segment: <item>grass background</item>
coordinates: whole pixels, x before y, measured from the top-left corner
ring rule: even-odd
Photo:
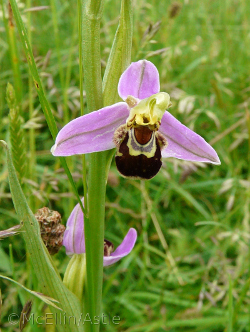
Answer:
[[[250,130],[249,105],[250,5],[245,1],[222,0],[218,1],[141,1],[134,2],[134,29],[132,61],[145,58],[153,62],[159,70],[161,81],[161,90],[170,93],[173,105],[170,111],[183,123],[200,134],[213,145],[221,159],[221,166],[215,166],[169,159],[164,159],[162,169],[154,179],[146,182],[134,181],[121,178],[112,162],[107,189],[105,237],[118,245],[130,227],[136,227],[139,235],[136,246],[132,253],[120,262],[104,270],[103,313],[121,317],[120,325],[114,325],[106,319],[101,327],[101,331],[212,331],[243,332],[250,331],[250,295],[249,214],[250,188],[249,165]],[[8,38],[4,22],[0,20],[0,138],[9,141],[10,137],[6,87],[8,82],[14,83],[20,104],[20,112],[23,118],[21,132],[25,139],[24,162],[27,171],[23,177],[23,187],[33,211],[44,206],[60,211],[64,224],[76,202],[66,177],[58,161],[49,153],[53,142],[49,132],[34,88],[31,81],[24,53],[14,23],[13,34],[17,47],[17,66],[20,70],[20,78],[14,79]],[[77,4],[58,0],[34,1],[20,2],[20,9],[30,34],[34,54],[48,99],[52,106],[59,129],[70,120],[80,115],[77,23],[76,16]],[[38,287],[21,235],[0,241],[0,273],[11,277],[36,291]],[[2,331],[18,331],[17,326],[8,325],[8,315],[14,312],[20,313],[23,301],[28,300],[29,295],[7,281],[1,281],[3,303],[1,309]],[[101,38],[102,65],[104,70],[118,21],[120,6],[119,1],[105,1]],[[0,155],[0,230],[5,229],[17,223],[10,196],[8,185],[5,154],[1,148]],[[80,193],[83,193],[81,178],[81,159],[75,156],[67,159]],[[62,275],[69,260],[63,248],[54,258]],[[44,315],[43,303],[34,299],[33,313]],[[41,325],[29,324],[26,331],[42,331]],[[26,11],[33,6],[49,6],[37,11]]]

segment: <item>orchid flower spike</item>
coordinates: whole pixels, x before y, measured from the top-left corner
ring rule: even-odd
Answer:
[[[84,218],[83,213],[79,204],[77,204],[73,210],[68,220],[67,219],[66,229],[64,233],[63,244],[65,246],[67,255],[80,254],[85,253],[84,223]],[[134,228],[130,228],[127,234],[120,245],[114,252],[113,250],[114,248],[112,243],[108,240],[104,240],[104,250],[103,265],[106,266],[113,264],[130,253],[134,247],[137,237],[137,233]]]
[[[117,153],[115,159],[118,170],[123,176],[144,179],[150,179],[157,174],[162,165],[161,157],[165,158],[172,157],[185,160],[220,164],[219,158],[215,150],[200,136],[182,124],[166,110],[171,106],[169,93],[160,92],[159,75],[157,68],[150,62],[145,59],[131,64],[120,77],[118,88],[118,92],[123,101],[80,117],[70,122],[61,129],[51,150],[54,156],[66,156],[96,152],[117,148]]]

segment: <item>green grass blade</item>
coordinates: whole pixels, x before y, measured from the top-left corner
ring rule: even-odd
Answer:
[[[8,277],[1,275],[0,274],[0,278],[10,281],[15,284],[19,286],[29,293],[37,297],[41,300],[47,304],[52,306],[57,309],[61,310],[62,309],[57,306],[52,302],[57,302],[58,304],[58,301],[41,293],[33,291],[27,288],[18,282]]]
[[[196,199],[187,191],[180,186],[176,184],[173,182],[171,182],[171,185],[173,189],[185,199],[188,203],[192,204],[195,209],[204,217],[209,220],[211,217],[210,215]]]
[[[250,288],[250,277],[246,282],[241,291],[239,299],[238,299],[234,309],[233,316],[233,326],[236,323],[238,315],[240,310],[243,306],[243,303],[247,296],[247,294]],[[249,324],[250,322],[250,313],[249,315]]]
[[[233,320],[234,316],[233,299],[233,287],[231,277],[229,274],[229,292],[228,311],[228,323],[227,332],[233,332]]]

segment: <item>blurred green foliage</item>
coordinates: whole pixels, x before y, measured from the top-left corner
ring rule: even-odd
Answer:
[[[213,145],[221,159],[221,166],[216,166],[187,162],[171,159],[164,160],[162,169],[155,178],[147,182],[134,181],[121,178],[112,163],[107,189],[106,218],[106,238],[118,246],[129,227],[136,227],[140,236],[132,253],[118,264],[104,270],[104,295],[103,312],[111,317],[120,316],[120,324],[103,324],[101,331],[192,331],[215,332],[250,331],[249,315],[250,307],[250,257],[249,252],[250,230],[249,212],[250,192],[249,156],[250,140],[249,93],[250,71],[249,67],[250,47],[250,4],[246,1],[225,0],[211,1],[182,0],[176,1],[139,0],[134,2],[134,28],[132,61],[146,58],[153,62],[159,70],[161,81],[161,90],[170,94],[173,105],[170,111],[183,123],[200,134]],[[76,202],[65,174],[58,160],[51,155],[49,151],[53,143],[36,94],[31,82],[25,57],[17,33],[16,42],[22,83],[22,90],[14,78],[5,21],[0,20],[0,127],[1,139],[9,140],[9,113],[5,92],[8,81],[22,92],[20,108],[24,120],[22,124],[26,138],[28,173],[23,181],[25,193],[34,212],[39,208],[47,206],[60,212],[65,223]],[[20,9],[30,35],[34,54],[45,89],[60,129],[65,123],[65,118],[72,119],[80,115],[78,52],[76,4],[59,0],[21,2]],[[21,235],[0,241],[0,272],[36,291],[38,287]],[[18,223],[13,207],[8,186],[5,154],[2,148],[0,154],[0,231]],[[101,38],[102,65],[104,71],[118,22],[120,3],[108,0],[105,4]],[[2,327],[5,332],[17,327],[8,325],[8,315],[14,312],[21,313],[23,299],[28,300],[27,295],[5,280],[0,280],[3,302],[1,310]],[[81,160],[77,155],[67,159],[80,194],[83,194],[81,175]],[[53,258],[61,274],[65,271],[68,260],[63,249]],[[32,312],[40,315],[44,312],[43,304],[35,299]],[[58,32],[53,24],[51,4],[55,5]],[[27,331],[41,331],[40,326],[29,324]],[[33,11],[27,11],[30,7],[45,6]],[[9,12],[4,0],[5,16]],[[32,150],[33,139],[36,150]]]

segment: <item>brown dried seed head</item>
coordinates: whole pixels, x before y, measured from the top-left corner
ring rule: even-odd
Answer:
[[[62,245],[64,232],[65,230],[65,226],[61,224],[61,216],[58,211],[53,211],[47,208],[48,207],[43,207],[36,212],[35,216],[38,221],[40,226],[40,230],[42,239],[50,254],[53,255],[57,253]]]
[[[61,216],[59,212],[48,209],[50,208],[44,207],[43,207],[36,212],[35,216],[41,226],[46,227],[44,226],[55,227],[53,226],[61,222]]]

